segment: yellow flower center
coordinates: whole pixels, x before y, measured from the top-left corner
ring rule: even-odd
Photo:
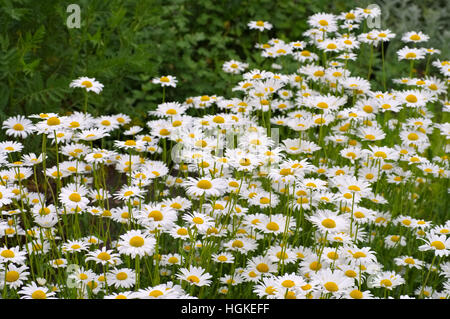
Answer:
[[[372,113],[373,111],[373,107],[369,105],[365,105],[363,108],[363,110],[367,113]]]
[[[42,215],[47,215],[51,212],[49,208],[47,207],[43,207],[45,208],[41,208],[39,211],[39,214]]]
[[[355,212],[354,215],[356,218],[364,218],[365,216],[363,213],[358,211],[359,212]]]
[[[170,131],[167,129],[164,128],[160,130],[159,133],[160,135],[165,136],[170,135]]]
[[[12,127],[12,128],[17,131],[22,131],[24,130],[24,126],[22,124],[18,123],[16,124]]]
[[[149,296],[156,298],[164,294],[163,293],[163,292],[159,290],[152,290],[149,294]]]
[[[281,284],[282,286],[286,288],[290,288],[294,286],[295,286],[295,285],[294,281],[290,280],[284,280]]]
[[[197,186],[198,188],[206,190],[207,189],[211,189],[212,187],[212,183],[210,181],[206,180],[200,180],[197,184]]]
[[[169,258],[168,257],[168,261],[167,259],[168,263],[174,264],[179,262],[177,261],[179,261],[177,257],[173,256]]]
[[[321,269],[322,267],[322,266],[319,262],[315,261],[311,263],[310,262],[309,268],[312,270],[317,271]]]
[[[374,153],[375,158],[376,157],[380,157],[384,159],[388,156],[387,155],[385,152],[381,151],[378,151]]]
[[[346,14],[345,19],[350,20],[351,20],[356,18],[354,14],[350,12]]]
[[[166,83],[170,82],[170,79],[168,77],[164,76],[160,78],[160,82],[162,82]]]
[[[300,204],[307,204],[309,203],[309,199],[306,197],[302,197],[304,196],[300,197],[297,199],[297,203]]]
[[[87,283],[87,286],[92,290],[96,288],[97,288],[98,284],[98,283],[94,281],[91,281]]]
[[[333,252],[329,252],[327,255],[327,257],[333,260],[337,260],[339,257],[339,255],[337,253]]]
[[[106,252],[101,252],[101,253],[97,255],[97,258],[101,260],[106,261],[110,260],[111,256]]]
[[[306,291],[312,288],[313,287],[309,284],[305,284],[307,285],[301,286],[301,289],[305,291]]]
[[[161,221],[163,219],[163,215],[160,211],[154,210],[155,211],[151,211],[148,216],[149,218],[153,218],[155,222],[156,221]]]
[[[276,257],[279,259],[283,259],[283,260],[288,258],[288,254],[284,252],[280,252],[282,251],[278,252],[277,251]]]
[[[445,248],[445,246],[443,242],[439,241],[433,241],[430,245],[438,250],[444,250]]]
[[[195,217],[191,220],[196,224],[203,224],[204,222],[204,220],[200,217]]]
[[[120,272],[116,274],[116,278],[119,280],[126,280],[128,277],[127,273],[123,272]]]
[[[280,175],[284,176],[291,175],[293,174],[290,168],[283,168],[285,169],[281,169],[279,173]]]
[[[194,275],[190,275],[192,276],[187,277],[187,281],[191,282],[192,283],[199,283],[200,281],[198,277]]]
[[[348,157],[352,157],[350,158],[355,159],[357,155],[353,152],[349,152],[345,155]]]
[[[333,220],[328,218],[326,219],[325,219],[321,222],[322,226],[323,226],[330,229],[336,227],[336,222]]]
[[[6,275],[6,277],[5,277],[7,282],[14,282],[18,280],[20,276],[18,272],[16,271],[8,271]]]
[[[22,173],[17,173],[19,174],[15,174],[15,178],[18,179],[24,179],[25,177],[26,176]]]
[[[330,292],[335,292],[339,290],[339,289],[336,283],[332,282],[326,282],[324,285],[325,289],[326,289]]]
[[[181,209],[182,207],[182,205],[178,203],[174,202],[176,203],[173,203],[169,206],[175,209]]]
[[[318,70],[314,72],[313,75],[317,77],[320,77],[325,75],[325,72],[321,70]]]
[[[327,103],[323,102],[319,102],[317,105],[317,107],[324,109],[327,109],[329,107]]]
[[[221,116],[216,116],[213,118],[213,122],[220,124],[221,124],[225,122],[225,119]]]
[[[251,160],[247,158],[242,158],[241,160],[240,158],[239,164],[242,166],[247,166],[251,165]]]
[[[136,142],[133,140],[126,140],[124,143],[124,145],[129,146],[136,146]]]
[[[357,252],[353,254],[353,258],[357,259],[359,258],[366,257],[366,254],[362,252],[358,251],[360,252]]]
[[[82,273],[80,275],[79,273],[79,277],[81,280],[85,280],[89,278],[88,277],[86,274]]]
[[[128,197],[135,194],[134,193],[134,192],[130,190],[129,190],[125,192],[124,192],[123,196]]]
[[[234,242],[233,240],[232,247],[235,248],[242,248],[244,246],[243,242],[239,240],[235,240]]]
[[[72,193],[69,197],[70,200],[74,202],[80,202],[81,200],[81,196],[77,193]]]
[[[47,297],[45,292],[41,290],[37,290],[35,291],[31,294],[31,298],[34,299],[46,299]]]
[[[47,125],[50,126],[55,126],[60,124],[61,123],[59,118],[55,117],[52,117],[47,120]]]
[[[144,244],[144,239],[142,237],[138,236],[136,236],[132,237],[129,241],[129,244],[134,247],[142,247]]]
[[[265,292],[269,295],[274,295],[276,291],[276,289],[272,286],[268,286],[267,288],[266,286]]]
[[[269,270],[269,269],[268,265],[264,263],[261,263],[257,265],[256,268],[259,272],[263,273],[267,273]]]
[[[414,141],[419,139],[419,136],[415,133],[412,133],[408,134],[407,138],[410,140]]]
[[[402,224],[406,225],[404,226],[409,226],[411,223],[411,221],[407,219],[403,220],[402,219]]]
[[[380,284],[383,286],[388,287],[392,286],[392,282],[388,279],[384,279],[380,281]]]
[[[363,296],[362,292],[356,289],[354,291],[353,289],[350,293],[350,296],[354,299],[362,299],[363,297]]]
[[[93,86],[92,82],[87,80],[84,81],[80,84],[87,88],[89,88]]]
[[[226,256],[222,255],[218,257],[218,260],[222,262],[224,262],[228,260],[228,258]]]
[[[275,231],[279,230],[279,227],[277,223],[273,222],[269,222],[266,226],[267,229],[271,231]]]

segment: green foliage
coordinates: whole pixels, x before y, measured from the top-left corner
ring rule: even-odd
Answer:
[[[302,34],[307,28],[307,17],[318,12],[340,12],[369,4],[361,1],[265,0],[229,0],[225,1],[163,0],[76,0],[81,10],[81,28],[68,28],[66,22],[71,13],[66,11],[68,5],[75,1],[2,0],[0,11],[1,32],[0,39],[0,120],[14,114],[28,114],[53,111],[63,113],[82,109],[84,95],[78,90],[69,89],[69,82],[81,76],[94,77],[106,86],[102,93],[89,99],[89,111],[98,114],[125,112],[138,119],[162,100],[162,89],[150,83],[153,77],[165,75],[175,75],[179,82],[177,88],[166,90],[166,100],[182,101],[188,97],[207,94],[224,95],[230,94],[233,77],[221,71],[222,64],[227,60],[236,59],[250,64],[250,68],[261,67],[259,53],[254,47],[260,35],[263,42],[275,37],[288,41],[303,40]],[[416,4],[406,0],[384,1],[376,1],[382,9],[382,27],[391,29],[398,34],[414,29],[421,30],[434,37],[431,46],[443,50],[449,21],[445,17],[447,4],[429,0]],[[248,28],[247,23],[252,20],[270,21],[274,26],[272,30],[262,33]],[[388,75],[399,74],[398,66],[394,65],[387,69]],[[389,48],[387,59],[395,58],[395,48]],[[381,69],[375,64],[373,76],[380,76]],[[362,64],[361,69],[366,70],[367,66]]]
[[[229,88],[230,76],[221,72],[222,63],[233,58],[254,63],[258,55],[253,49],[258,33],[248,30],[247,24],[250,20],[264,19],[276,25],[274,31],[264,36],[291,39],[302,39],[301,33],[307,29],[305,17],[315,12],[333,8],[314,1],[242,1],[132,0],[126,1],[113,0],[76,1],[81,10],[81,28],[67,28],[66,21],[72,12],[66,12],[66,7],[74,1],[3,0],[0,12],[2,28],[0,35],[0,115],[3,120],[7,115],[54,111],[63,113],[81,109],[83,98],[82,91],[69,89],[70,81],[80,76],[94,77],[106,85],[103,93],[90,99],[90,111],[99,113],[126,112],[137,118],[161,101],[162,90],[150,83],[153,77],[168,74],[177,76],[180,82],[177,90],[168,90],[167,99],[182,100],[189,96],[208,94],[225,94]]]

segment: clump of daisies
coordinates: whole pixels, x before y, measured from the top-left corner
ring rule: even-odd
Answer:
[[[205,95],[188,97],[182,101],[165,101],[165,87],[176,89],[178,82],[174,75],[154,76],[152,83],[162,87],[162,98],[137,125],[126,113],[94,116],[87,112],[89,92],[100,93],[104,86],[94,78],[80,77],[68,86],[84,89],[83,111],[64,115],[53,113],[11,116],[1,124],[7,139],[0,142],[0,292],[3,298],[45,299],[56,298],[154,299],[161,298],[368,299],[391,298],[448,299],[450,295],[449,268],[450,241],[449,202],[449,61],[439,58],[440,50],[423,46],[430,38],[418,29],[399,36],[389,29],[362,32],[361,24],[382,14],[379,9],[368,7],[338,13],[317,13],[307,18],[309,28],[301,38],[290,41],[268,37],[274,26],[269,21],[249,21],[248,28],[257,32],[258,42],[255,47],[271,68],[266,70],[257,65],[232,59],[223,62],[222,71],[232,75],[232,96]],[[394,61],[384,61],[385,45],[396,38],[405,44]],[[385,70],[392,63],[406,63],[410,73],[387,80]],[[364,49],[371,54],[363,74],[350,71]],[[39,152],[27,149],[27,139],[38,139]],[[286,62],[297,64],[295,72],[289,72]],[[378,63],[382,72],[374,75],[372,70]],[[424,74],[413,71],[424,64]],[[373,53],[376,49],[383,53],[380,59]]]

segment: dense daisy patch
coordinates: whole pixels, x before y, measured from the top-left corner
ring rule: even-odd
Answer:
[[[449,155],[450,151],[449,94],[450,61],[439,59],[440,50],[422,46],[430,38],[419,30],[397,35],[390,30],[367,29],[366,20],[380,15],[379,10],[358,8],[338,14],[318,13],[308,18],[309,29],[303,39],[290,42],[275,38],[262,42],[261,35],[277,27],[266,21],[250,21],[247,26],[259,34],[256,48],[261,54],[261,65],[233,60],[224,62],[222,72],[233,74],[232,96],[205,95],[188,97],[183,101],[165,101],[165,90],[175,90],[180,83],[174,75],[155,76],[151,82],[164,93],[160,105],[150,106],[144,125],[137,125],[127,113],[95,116],[86,112],[90,96],[109,88],[94,78],[82,76],[68,86],[85,94],[84,106],[70,114],[46,113],[12,116],[1,125],[8,139],[0,143],[0,292],[3,299],[102,298],[108,299],[185,298],[348,299],[394,298],[450,298]],[[351,67],[361,52],[371,53],[367,76],[352,74]],[[387,80],[385,70],[389,63],[407,63],[410,74]],[[388,42],[399,39],[405,46],[397,52],[397,61],[383,60]],[[40,152],[33,154],[27,141],[31,138],[40,140]],[[284,72],[285,62],[298,64],[295,73]],[[426,69],[421,74],[414,68],[426,59]],[[373,49],[381,47],[382,59],[374,58]],[[379,66],[381,79],[373,76],[373,66]],[[383,90],[373,89],[376,80]]]

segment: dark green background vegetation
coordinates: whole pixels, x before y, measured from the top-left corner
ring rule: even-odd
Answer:
[[[397,34],[397,43],[402,31],[421,30],[433,37],[427,45],[443,50],[443,58],[448,57],[448,7],[447,1],[371,1],[261,0],[219,0],[215,1],[161,0],[71,0],[67,1],[1,0],[0,21],[0,122],[10,115],[52,111],[63,113],[81,109],[83,95],[80,89],[69,89],[70,80],[83,76],[94,77],[106,86],[100,95],[90,94],[89,111],[97,115],[124,112],[137,119],[161,101],[162,89],[150,82],[153,77],[164,75],[175,75],[179,82],[176,89],[168,89],[166,101],[183,101],[186,97],[208,94],[230,96],[230,86],[238,80],[221,71],[222,63],[233,58],[250,63],[250,67],[265,67],[256,63],[259,53],[254,47],[259,31],[249,30],[246,24],[252,20],[270,21],[275,27],[268,32],[264,32],[262,39],[266,40],[276,37],[288,41],[303,40],[302,34],[307,28],[307,17],[318,12],[337,13],[372,3],[378,3],[382,10],[382,28],[389,28]],[[67,6],[72,3],[80,4],[81,12],[81,28],[67,29]],[[387,58],[395,59],[388,69],[388,77],[399,77],[403,69],[407,70],[408,64],[397,63],[394,48],[390,48]],[[374,66],[375,77],[381,69]],[[364,59],[360,67],[367,70]]]

